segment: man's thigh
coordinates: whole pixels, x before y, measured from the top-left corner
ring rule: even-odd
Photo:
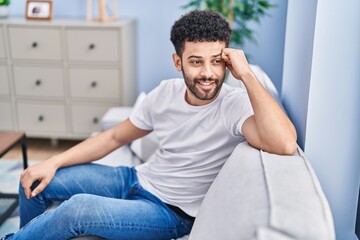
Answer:
[[[83,164],[60,169],[58,171],[48,186],[44,190],[42,194],[45,199],[55,201],[63,201],[68,199],[74,195],[83,193],[115,198],[124,198],[131,187],[137,180],[135,170],[127,167],[113,167],[96,164]]]
[[[179,217],[161,201],[145,192],[145,194],[141,194],[135,199],[118,199],[87,194],[77,194],[65,201],[55,209],[41,215],[22,228],[16,235],[20,239],[22,237],[31,236],[35,239],[69,239],[83,235],[95,235],[107,239],[152,239],[156,240],[177,238],[189,233],[193,223]]]
[[[117,199],[98,196],[85,194],[79,194],[66,201],[55,210],[53,217],[50,222],[57,221],[54,219],[61,219],[61,222],[53,225],[59,227],[64,220],[70,229],[69,233],[77,232],[80,235],[96,235],[108,239],[172,239],[182,235],[189,231],[190,227],[185,225],[183,220],[176,215],[163,204],[146,199],[130,200]],[[67,235],[66,237],[74,237]]]

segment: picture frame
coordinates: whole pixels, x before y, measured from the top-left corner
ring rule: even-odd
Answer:
[[[26,19],[31,20],[48,20],[48,21],[52,19],[52,12],[53,8],[52,4],[52,0],[27,0],[26,5],[26,14],[25,12]]]

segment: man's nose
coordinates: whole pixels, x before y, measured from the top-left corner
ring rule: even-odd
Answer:
[[[210,65],[204,65],[201,70],[200,75],[205,78],[209,78],[214,75],[213,74],[213,73]]]

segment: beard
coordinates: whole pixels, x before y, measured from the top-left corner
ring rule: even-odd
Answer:
[[[206,78],[198,78],[196,77],[192,78],[187,75],[184,70],[185,69],[182,69],[182,73],[185,80],[185,83],[187,87],[190,91],[197,99],[206,101],[213,100],[218,94],[221,88],[224,81],[225,75],[225,74],[219,78],[212,78],[214,77]],[[203,89],[200,85],[210,85],[214,84],[215,86],[211,88],[207,89]]]

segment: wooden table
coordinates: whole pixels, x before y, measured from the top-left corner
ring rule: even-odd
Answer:
[[[26,136],[24,132],[8,132],[0,131],[0,158],[2,157],[9,151],[18,144],[21,144],[23,159],[23,163],[24,169],[28,167],[27,156],[27,141]],[[4,193],[0,192],[0,206],[2,206],[3,211],[0,212],[0,225],[8,218],[18,205],[18,194],[12,194]]]

